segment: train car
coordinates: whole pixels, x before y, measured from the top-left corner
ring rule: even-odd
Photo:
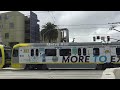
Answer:
[[[33,69],[48,69],[47,66],[49,64],[60,64],[64,65],[64,66],[69,64],[72,65],[78,65],[80,66],[84,64],[90,66],[88,65],[93,64],[96,66],[95,69],[103,69],[113,67],[119,67],[120,65],[120,43],[118,42],[105,43],[99,42],[91,42],[81,43],[77,43],[73,42],[75,43],[25,43],[18,44],[13,47],[12,59],[11,62],[12,67],[16,68]]]
[[[12,49],[11,48],[4,45],[0,45],[0,68],[10,67],[11,63],[11,53]]]

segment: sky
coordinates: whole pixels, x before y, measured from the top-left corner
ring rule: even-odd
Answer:
[[[69,32],[69,37],[70,43],[75,37],[75,42],[93,42],[93,37],[96,36],[105,37],[105,40],[107,36],[111,36],[109,37],[116,39],[120,39],[120,32],[118,32],[114,30],[109,30],[109,28],[114,24],[108,24],[111,23],[120,22],[120,11],[32,11],[37,14],[38,18],[41,21],[38,23],[40,26],[40,30],[42,29],[42,25],[44,25],[48,22],[51,22],[59,26],[57,27],[60,28],[68,28]],[[29,16],[29,11],[18,11],[20,12],[28,16]],[[115,24],[118,26],[114,29],[120,30],[120,28],[119,24]],[[0,11],[0,13],[3,13],[8,11]],[[101,40],[97,40],[97,42],[101,42]],[[111,41],[117,41],[112,39],[111,39]]]

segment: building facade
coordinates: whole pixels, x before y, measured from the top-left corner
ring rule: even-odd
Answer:
[[[25,19],[24,15],[22,13],[15,11],[11,12],[9,12],[0,14],[0,27],[2,40],[3,44],[7,45],[8,46],[14,46],[12,45],[16,44],[20,42],[24,42],[24,40],[25,32],[24,34],[25,28],[24,19]]]
[[[34,21],[33,16],[36,16],[34,15],[36,14],[33,15],[33,12],[30,12],[30,17],[28,17],[21,13],[17,11],[11,11],[13,12],[9,12],[0,14],[0,25],[1,37],[3,44],[8,45],[6,46],[11,46],[11,47],[16,44],[19,43],[30,43],[30,42],[34,43],[39,42],[39,37],[38,41],[36,38],[38,37],[40,36],[38,35],[39,31],[39,25],[35,23],[32,22],[34,22],[33,19]],[[31,32],[34,31],[35,31],[35,33]],[[32,35],[36,36],[35,38]],[[37,14],[36,17],[37,19]],[[36,32],[37,34],[35,34]]]
[[[51,40],[52,43],[56,43],[65,42],[69,42],[69,30],[67,28],[63,28],[61,29],[57,29],[58,33],[58,36],[56,40]],[[41,42],[45,43],[49,43],[49,39],[48,38],[42,39],[45,38],[41,36],[43,35],[40,36]]]
[[[40,26],[36,23],[40,21],[37,19],[37,15],[31,11],[30,12],[30,41],[31,43],[35,43],[36,42],[37,43],[38,42],[39,44],[40,40],[39,27]]]

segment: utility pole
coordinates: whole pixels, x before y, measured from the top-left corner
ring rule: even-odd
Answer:
[[[113,23],[109,23],[107,24],[112,24],[112,26],[108,29],[110,30],[114,30],[118,32],[120,32],[120,31],[114,28],[117,27],[117,24],[120,24],[120,22],[115,22]]]

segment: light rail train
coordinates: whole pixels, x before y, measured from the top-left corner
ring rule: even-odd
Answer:
[[[77,43],[73,42],[75,43],[25,43],[17,44],[13,47],[11,61],[11,66],[14,68],[34,69],[48,69],[47,65],[67,65],[76,66],[74,65],[82,66],[83,64],[87,66],[92,65],[96,66],[95,67],[95,69],[99,69],[99,70],[112,67],[119,67],[120,65],[120,42],[113,42],[109,43],[95,42]]]

